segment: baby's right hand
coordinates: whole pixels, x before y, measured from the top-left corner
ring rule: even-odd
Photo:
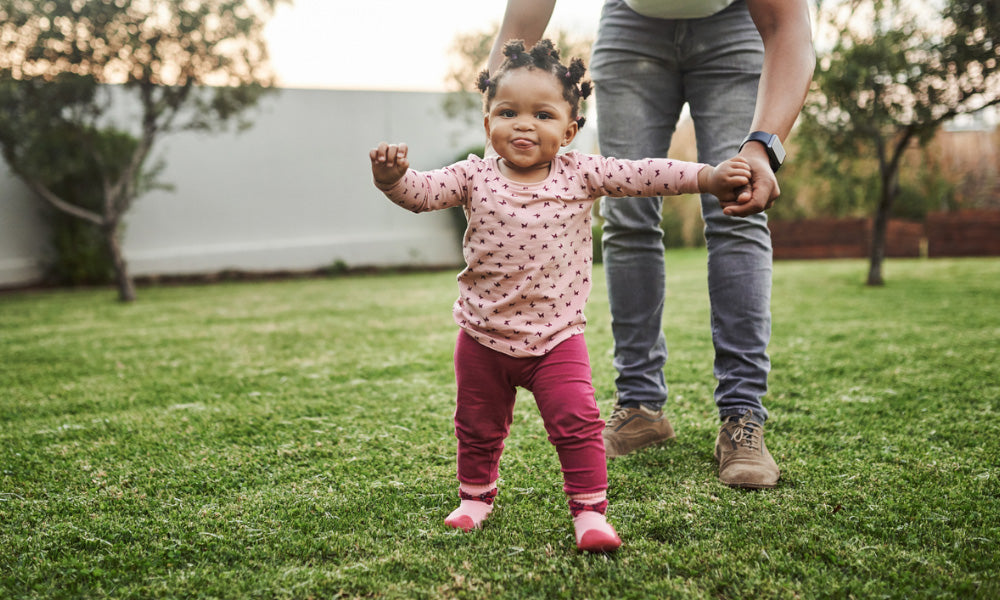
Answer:
[[[733,204],[749,200],[749,193],[747,187],[751,180],[752,172],[749,164],[743,157],[737,156],[721,163],[709,172],[707,186],[701,191],[707,191],[717,197],[724,208]]]
[[[408,149],[406,143],[394,144],[383,142],[376,148],[370,150],[370,157],[374,179],[377,185],[384,187],[391,186],[401,179],[409,167],[409,163],[407,153]]]

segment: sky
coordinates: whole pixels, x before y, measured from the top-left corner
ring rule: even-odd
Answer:
[[[295,0],[292,5],[281,5],[265,30],[272,64],[281,87],[299,88],[440,91],[445,89],[445,76],[450,60],[447,50],[457,34],[491,29],[502,20],[506,4],[505,0],[342,0]],[[565,0],[557,2],[548,31],[559,29],[581,34],[595,35],[602,0]]]

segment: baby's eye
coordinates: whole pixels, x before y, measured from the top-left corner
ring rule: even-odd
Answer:
[[[543,120],[551,119],[552,117],[549,113],[545,112],[541,112],[537,114],[537,118]]]
[[[510,109],[502,109],[499,114],[501,117],[510,118],[516,116],[516,112]]]

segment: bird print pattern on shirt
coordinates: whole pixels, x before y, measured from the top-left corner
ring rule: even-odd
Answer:
[[[594,200],[602,196],[621,197],[698,193],[697,173],[704,165],[669,159],[620,160],[571,151],[554,158],[548,178],[538,183],[515,182],[501,175],[495,156],[483,159],[473,156],[440,170],[419,172],[411,169],[397,184],[383,191],[395,203],[415,213],[458,206],[464,207],[468,222],[462,249],[467,267],[458,275],[459,295],[452,309],[455,322],[482,345],[516,357],[543,355],[570,336],[583,333],[586,323],[584,308],[592,286],[592,231],[591,212]]]

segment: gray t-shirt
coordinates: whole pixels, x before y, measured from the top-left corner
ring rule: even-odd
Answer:
[[[707,17],[722,10],[731,4],[734,0],[625,0],[626,4],[635,12],[648,17],[668,19],[682,19]]]

